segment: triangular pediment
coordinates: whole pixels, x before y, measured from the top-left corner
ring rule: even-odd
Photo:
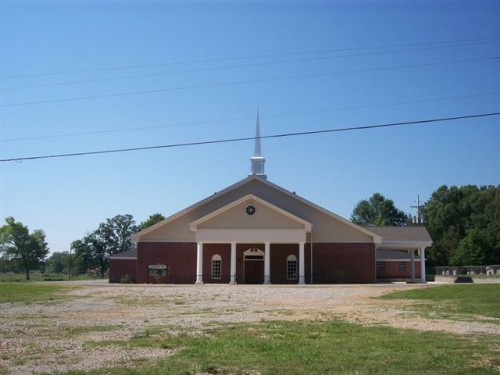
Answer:
[[[312,224],[252,194],[249,194],[191,223],[190,228],[195,231],[200,228],[207,229],[301,229],[310,232]]]

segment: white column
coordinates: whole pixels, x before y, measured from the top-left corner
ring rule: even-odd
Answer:
[[[233,242],[231,244],[231,256],[230,275],[230,284],[236,284],[236,244],[237,243]]]
[[[266,241],[265,245],[265,249],[264,268],[264,284],[271,284],[271,280],[270,263],[270,243]]]
[[[203,243],[198,241],[197,246],[197,258],[196,279],[196,284],[203,284]]]
[[[302,241],[299,245],[299,284],[305,284],[305,269],[304,245],[305,245]]]
[[[410,279],[411,282],[415,282],[415,250],[411,250],[410,253],[410,257],[411,261],[410,266],[410,270],[411,274]]]
[[[425,248],[420,248],[420,257],[421,275],[421,281],[422,283],[426,283],[426,276],[425,257]]]

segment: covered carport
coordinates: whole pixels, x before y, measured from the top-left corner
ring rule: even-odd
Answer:
[[[386,227],[370,226],[372,227],[364,227],[383,238],[376,251],[376,262],[395,262],[409,260],[410,266],[410,273],[409,282],[417,282],[415,268],[417,256],[420,264],[420,282],[425,283],[426,279],[425,250],[432,245],[432,240],[428,232],[425,227],[421,226],[393,227]]]

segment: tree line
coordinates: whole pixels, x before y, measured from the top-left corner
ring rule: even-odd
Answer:
[[[0,228],[0,272],[25,272],[27,281],[30,279],[30,270],[39,270],[50,273],[78,275],[91,273],[103,278],[109,267],[109,256],[132,249],[131,236],[135,233],[157,223],[165,218],[162,214],[157,213],[152,215],[138,226],[131,214],[117,215],[100,224],[97,229],[87,234],[81,239],[72,242],[70,252],[55,252],[46,260],[49,250],[45,238],[45,233],[39,229],[30,234],[28,228],[11,217],[6,218],[6,224]]]
[[[415,221],[411,216],[396,208],[393,201],[376,192],[369,200],[362,200],[355,206],[351,219],[355,223],[362,225],[383,225],[396,226],[425,225],[433,241],[432,247],[426,252],[428,266],[447,266],[500,265],[500,186],[479,186],[470,185],[459,187],[442,185],[431,196],[420,208],[419,216],[423,221]]]
[[[423,215],[426,221],[426,226],[433,240],[433,247],[426,253],[431,265],[437,266],[444,265],[458,266],[471,265],[500,265],[500,186],[484,186],[480,187],[469,185],[460,187],[452,186],[453,187],[442,186],[434,192],[423,208]]]
[[[420,208],[419,216],[423,221],[414,221],[412,216],[397,208],[393,201],[378,193],[357,203],[352,212],[351,221],[359,225],[398,226],[426,225],[434,244],[426,253],[429,267],[447,265],[454,266],[500,264],[500,186],[479,186],[469,185],[460,187],[443,185],[436,190]],[[130,238],[133,234],[163,220],[164,216],[158,213],[152,215],[138,226],[131,215],[118,215],[100,224],[97,229],[72,243],[70,252],[55,252],[46,260],[49,251],[43,230],[36,230],[30,233],[28,228],[11,217],[6,218],[6,224],[0,228],[0,272],[12,271],[25,273],[28,280],[30,270],[39,269],[53,273],[83,274],[92,272],[103,278],[109,267],[109,257],[114,254],[134,249]]]

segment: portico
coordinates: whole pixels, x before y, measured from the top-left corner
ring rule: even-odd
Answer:
[[[305,257],[304,252],[307,235],[312,229],[312,224],[252,194],[249,194],[191,223],[189,228],[195,232],[195,238],[197,245],[196,284],[204,283],[203,261],[204,257],[203,250],[204,244],[230,244],[230,284],[237,284],[237,246],[243,244],[264,244],[263,249],[255,248],[259,251],[252,255],[244,252],[242,259],[243,263],[243,270],[247,261],[263,261],[263,284],[271,284],[271,274],[272,244],[295,244],[298,248],[298,276],[297,281],[300,285],[305,283]],[[288,267],[287,263],[282,267]]]
[[[215,255],[213,249],[208,256],[203,250],[204,246],[216,247],[222,248],[228,244],[219,244],[198,242],[197,247],[196,276],[196,284],[220,282],[221,279],[226,279],[229,284],[245,283],[248,284],[271,284],[273,280],[285,280],[289,283],[306,284],[305,265],[305,243],[293,244],[272,244],[269,242],[262,244],[254,244],[234,243],[229,244],[231,248],[230,255],[227,257],[216,252]],[[225,273],[214,273],[214,269],[218,269],[222,267],[221,262],[226,262],[230,264],[229,275],[229,279]],[[272,249],[273,245],[279,247],[282,254],[284,246],[290,249],[289,254],[284,257],[283,254],[274,256]],[[272,270],[276,268],[277,262],[282,264],[277,266],[283,269],[278,274]],[[224,254],[224,250],[219,252]]]

